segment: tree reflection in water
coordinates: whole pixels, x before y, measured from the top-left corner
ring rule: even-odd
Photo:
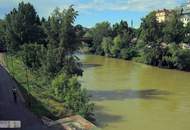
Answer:
[[[103,91],[89,90],[88,92],[91,97],[91,98],[93,101],[108,100],[117,100],[134,99],[164,99],[165,96],[170,95],[170,92],[162,90],[154,89],[147,89],[143,90],[125,90],[113,91],[115,90],[111,91]]]

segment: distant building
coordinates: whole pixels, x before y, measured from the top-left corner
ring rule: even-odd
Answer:
[[[161,9],[163,10],[158,10],[156,13],[156,17],[158,22],[160,23],[165,22],[168,18],[168,17],[171,13],[171,11],[166,9]]]
[[[183,23],[185,27],[190,21],[190,1],[188,1],[188,2],[182,5],[181,4],[180,10],[181,8],[181,20]]]

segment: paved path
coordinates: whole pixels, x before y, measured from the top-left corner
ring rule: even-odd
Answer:
[[[0,120],[20,120],[21,122],[22,128],[16,130],[47,130],[46,126],[43,125],[40,119],[39,119],[25,107],[20,98],[18,98],[18,102],[16,105],[14,102],[12,92],[12,87],[17,84],[12,79],[4,68],[0,65]],[[0,130],[2,130],[1,128]]]

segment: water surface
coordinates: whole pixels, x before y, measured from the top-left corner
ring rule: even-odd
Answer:
[[[141,64],[129,61],[122,60],[91,55],[81,55],[80,57],[84,65],[84,74],[81,80],[83,87],[88,89],[89,93],[92,95],[92,99],[96,106],[96,118],[99,125],[103,130],[190,130],[190,73],[181,71],[162,69]]]

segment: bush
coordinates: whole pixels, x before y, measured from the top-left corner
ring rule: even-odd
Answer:
[[[81,89],[81,84],[78,82],[76,77],[70,78],[72,77],[67,76],[64,74],[59,74],[52,82],[52,86],[53,92],[56,98],[64,103],[65,108],[69,111],[74,114],[79,114],[87,118],[91,115],[91,113],[93,110],[93,104],[89,103],[89,98],[87,94],[86,90]]]
[[[120,55],[122,56],[120,57],[127,60],[131,60],[133,57],[137,56],[137,53],[134,48],[125,48],[123,50],[122,48]]]
[[[190,70],[190,50],[180,50],[177,56],[176,62],[175,65],[178,69],[183,70]]]

